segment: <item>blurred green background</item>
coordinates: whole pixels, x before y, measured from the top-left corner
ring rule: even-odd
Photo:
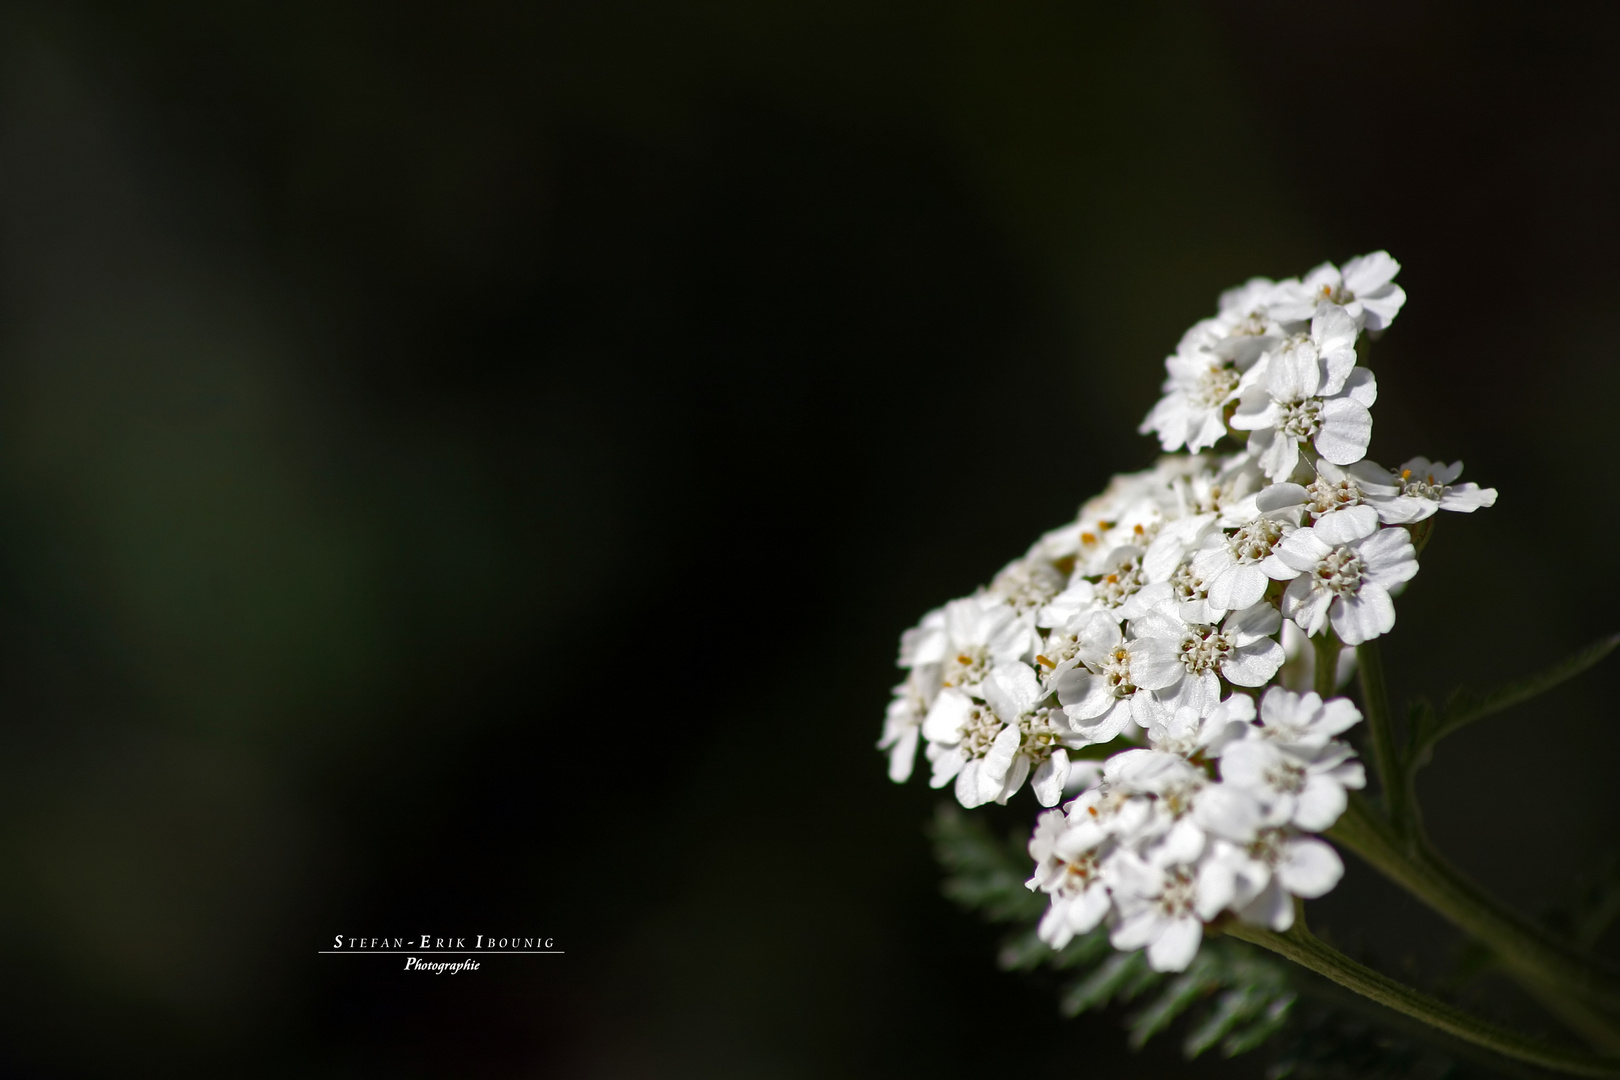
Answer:
[[[7,1076],[690,1077],[1180,1075],[1173,1040],[1131,1056],[1113,1015],[1063,1022],[1048,982],[995,970],[995,933],[943,901],[923,831],[935,793],[886,783],[877,739],[898,633],[929,607],[972,589],[1116,473],[1152,460],[1135,426],[1156,397],[1162,357],[1225,286],[1388,247],[1412,299],[1378,352],[1377,458],[1459,458],[1503,495],[1495,510],[1442,524],[1386,652],[1400,693],[1491,681],[1569,650],[1620,623],[1613,483],[1620,352],[1618,8],[1597,4],[1003,3],[47,3],[0,8],[0,954],[0,1072]],[[1529,911],[1563,904],[1620,837],[1612,668],[1444,745],[1422,793],[1440,847]],[[1439,971],[1457,939],[1355,862],[1312,920],[1387,966]],[[385,960],[314,955],[333,936],[491,933],[554,935],[566,956],[492,959],[477,976],[406,977]],[[1187,1075],[1260,1076],[1261,1055]],[[1546,1023],[1507,992],[1489,1005]]]

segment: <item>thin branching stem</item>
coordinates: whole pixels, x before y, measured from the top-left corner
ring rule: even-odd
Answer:
[[[1413,845],[1398,836],[1358,798],[1353,798],[1345,814],[1328,834],[1449,921],[1491,949],[1511,974],[1567,1025],[1595,1045],[1620,1054],[1620,981],[1614,973],[1603,970],[1585,955],[1496,900],[1449,863],[1420,836]]]
[[[1226,928],[1226,934],[1264,947],[1378,1003],[1462,1039],[1531,1065],[1573,1076],[1620,1079],[1620,1060],[1548,1043],[1499,1026],[1422,993],[1353,960],[1317,939],[1300,923],[1283,933],[1234,923]]]
[[[1406,798],[1409,789],[1398,757],[1384,671],[1378,646],[1376,640],[1355,646],[1362,691],[1363,705],[1374,765],[1379,777],[1386,813],[1397,834],[1406,840],[1412,840],[1410,816],[1407,811]]]
[[[1324,700],[1334,695],[1337,682],[1338,659],[1343,646],[1335,632],[1329,627],[1311,639],[1314,647],[1314,691]]]

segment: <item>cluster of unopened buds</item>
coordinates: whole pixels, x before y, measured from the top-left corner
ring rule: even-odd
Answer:
[[[1414,458],[1391,470],[1367,459],[1377,381],[1358,361],[1357,341],[1387,329],[1405,301],[1391,256],[1380,252],[1284,281],[1257,279],[1220,297],[1218,314],[1191,327],[1168,360],[1164,394],[1142,425],[1168,452],[1151,471],[1118,476],[1068,524],[1047,534],[979,591],[931,612],[902,638],[899,665],[908,671],[889,708],[882,741],[893,781],[907,781],[922,743],[936,789],[950,785],[963,807],[1006,802],[1028,783],[1043,811],[1028,846],[1037,866],[1028,885],[1051,896],[1039,935],[1055,948],[1105,923],[1116,949],[1141,949],[1157,971],[1183,970],[1197,954],[1207,924],[1226,917],[1283,932],[1294,921],[1294,897],[1318,897],[1335,887],[1344,869],[1335,849],[1313,835],[1332,826],[1365,779],[1362,764],[1340,736],[1362,718],[1351,700],[1314,693],[1343,685],[1358,646],[1394,628],[1394,599],[1418,570],[1417,553],[1437,510],[1470,511],[1495,503],[1496,491],[1458,482],[1461,466]],[[1315,679],[1317,662],[1336,667],[1330,679]],[[1215,453],[1226,439],[1243,449]]]

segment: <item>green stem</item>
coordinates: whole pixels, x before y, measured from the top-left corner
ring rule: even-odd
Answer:
[[[1315,650],[1314,672],[1314,691],[1324,700],[1333,696],[1336,688],[1338,661],[1342,645],[1336,633],[1330,627],[1323,630],[1321,634],[1311,639]]]
[[[1594,1044],[1620,1053],[1620,1027],[1611,1017],[1620,1014],[1620,979],[1594,965],[1588,958],[1484,892],[1448,862],[1419,836],[1413,843],[1397,835],[1390,825],[1378,819],[1360,798],[1353,798],[1345,814],[1328,834],[1463,931],[1488,946],[1515,977],[1554,1014]]]
[[[1369,641],[1355,647],[1362,690],[1363,705],[1374,765],[1379,778],[1384,806],[1390,821],[1403,839],[1411,840],[1412,832],[1407,800],[1408,787],[1398,760],[1382,659],[1376,641]]]
[[[1225,928],[1227,934],[1269,949],[1365,997],[1464,1040],[1527,1063],[1569,1075],[1599,1078],[1620,1078],[1620,1061],[1549,1044],[1498,1026],[1421,993],[1355,961],[1317,939],[1298,923],[1284,934],[1235,923]]]

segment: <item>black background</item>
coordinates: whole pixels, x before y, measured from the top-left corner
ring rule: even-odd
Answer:
[[[0,15],[0,931],[5,967],[0,1072],[24,1076],[240,1075],[565,1077],[1179,1075],[1173,1039],[1131,1056],[1115,1015],[1062,1022],[1049,984],[994,969],[994,932],[944,902],[922,830],[938,795],[885,781],[877,739],[898,633],[926,609],[970,590],[1106,482],[1154,457],[1135,425],[1156,398],[1162,356],[1225,287],[1387,247],[1410,302],[1378,349],[1377,459],[1458,458],[1502,495],[1495,510],[1442,523],[1385,651],[1399,693],[1495,681],[1615,628],[1620,274],[1615,168],[1620,10],[1606,4],[1055,4],[240,3],[12,3]],[[1497,891],[1533,911],[1564,903],[1616,842],[1612,669],[1445,745],[1422,790],[1438,844]],[[1312,920],[1390,968],[1438,972],[1457,939],[1352,859],[1348,879]],[[316,957],[333,936],[416,935],[552,935],[566,956],[491,958],[477,975],[407,976],[388,958]],[[1188,1069],[1208,1077],[1260,1075],[1260,1056]],[[1488,987],[1480,1006],[1546,1024],[1510,994]]]

